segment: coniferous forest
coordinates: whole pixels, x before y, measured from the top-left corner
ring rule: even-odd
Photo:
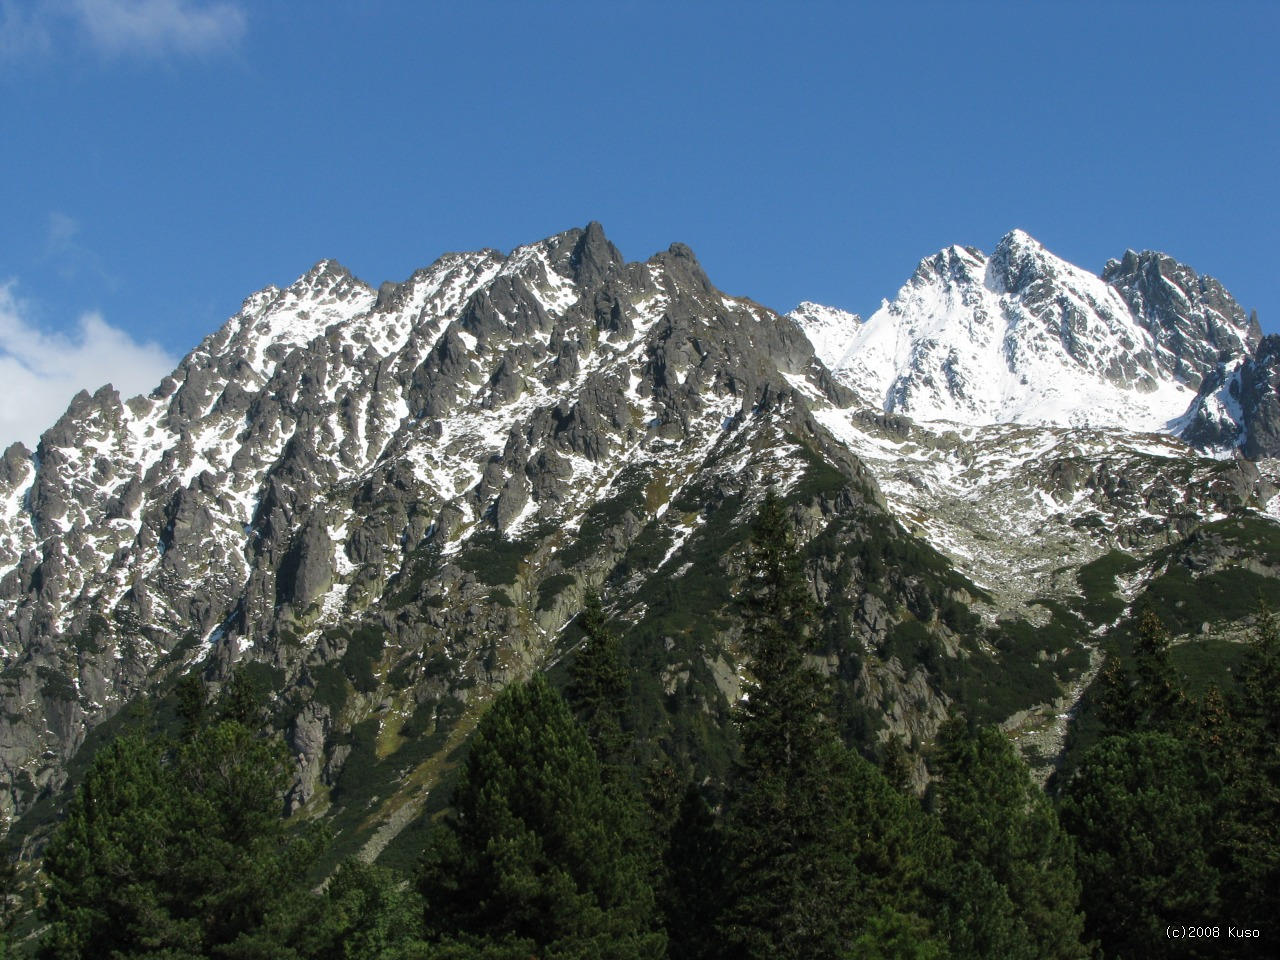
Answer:
[[[410,873],[348,860],[326,877],[315,868],[333,838],[312,821],[280,816],[291,761],[282,742],[260,732],[254,687],[235,673],[211,701],[199,679],[182,681],[175,724],[143,716],[94,757],[44,852],[43,882],[21,886],[11,868],[4,875],[2,955],[65,960],[147,957],[306,960],[529,960],[767,960],[1053,960],[1274,957],[1276,908],[1280,905],[1280,623],[1261,610],[1247,656],[1228,687],[1192,695],[1171,661],[1169,636],[1148,610],[1130,651],[1111,658],[1097,688],[1090,731],[1044,790],[1001,730],[953,718],[924,754],[929,776],[923,790],[905,745],[893,737],[870,748],[842,737],[830,682],[809,650],[820,620],[782,502],[770,493],[755,522],[743,593],[748,684],[734,711],[735,752],[727,778],[696,777],[680,759],[639,741],[620,643],[597,596],[578,615],[583,638],[563,672],[508,686],[494,699],[470,740],[446,809],[425,826],[425,852]]]

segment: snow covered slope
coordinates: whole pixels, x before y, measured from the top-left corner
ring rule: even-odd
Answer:
[[[1219,285],[1158,254],[1131,254],[1108,265],[1107,280],[1060,260],[1022,231],[1013,231],[1002,239],[990,257],[972,248],[953,246],[923,261],[895,298],[861,324],[851,317],[841,326],[836,312],[808,304],[790,314],[812,337],[820,359],[868,404],[921,421],[947,421],[976,426],[1004,423],[1158,431],[1174,430],[1192,405],[1203,380],[1223,364],[1246,356],[1259,339],[1257,329]],[[1157,302],[1149,291],[1154,284],[1169,294]]]

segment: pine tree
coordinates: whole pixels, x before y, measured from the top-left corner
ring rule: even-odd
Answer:
[[[661,906],[669,941],[669,960],[710,960],[717,955],[719,944],[711,921],[720,914],[724,889],[724,853],[722,839],[715,816],[704,795],[696,786],[690,784],[679,806],[679,812],[671,829],[664,859],[664,882],[661,889]]]
[[[66,960],[131,956],[142,953],[170,958],[254,955],[237,951],[256,936],[269,915],[286,898],[297,893],[318,847],[315,838],[288,833],[282,818],[282,793],[291,772],[282,743],[263,737],[233,719],[207,725],[179,744],[138,732],[122,735],[100,752],[68,805],[66,818],[51,840],[44,862],[48,885],[43,912],[50,924],[42,945],[42,957]]]
[[[1266,604],[1262,605],[1250,640],[1249,651],[1236,677],[1226,720],[1218,726],[1227,728],[1221,749],[1213,755],[1222,759],[1224,787],[1219,816],[1227,866],[1224,872],[1224,903],[1233,907],[1234,919],[1251,928],[1274,929],[1276,904],[1280,904],[1280,625]],[[1266,956],[1267,946],[1251,942],[1242,945],[1241,957]]]
[[[881,745],[878,758],[878,765],[888,781],[895,787],[904,793],[912,791],[914,776],[914,765],[911,755],[907,750],[901,737],[897,735],[890,735]]]
[[[770,488],[754,523],[745,604],[747,611],[742,646],[750,661],[750,679],[736,716],[743,753],[728,800],[729,897],[719,924],[730,955],[747,958],[834,957],[850,931],[847,906],[851,893],[838,848],[840,813],[833,805],[832,772],[839,745],[829,714],[828,683],[805,659],[808,639],[815,623],[814,606],[792,538],[784,506]]]
[[[454,815],[434,831],[420,879],[428,938],[441,950],[455,950],[459,956],[482,956],[484,951],[553,957],[659,958],[664,952],[665,936],[655,926],[654,896],[646,881],[642,858],[635,853],[644,841],[634,833],[635,813],[620,808],[618,798],[604,788],[599,760],[562,699],[541,676],[503,691],[479,725],[453,797]]]
[[[957,856],[971,861],[983,868],[1011,905],[1015,916],[1025,925],[1031,955],[1042,960],[1079,960],[1090,952],[1081,944],[1085,920],[1079,910],[1080,886],[1074,870],[1074,849],[1045,794],[1034,784],[1026,767],[1009,740],[995,727],[970,728],[960,719],[949,721],[940,733],[935,763],[940,779],[936,786],[936,806],[947,835],[954,843]]]
[[[238,721],[228,720],[207,727],[175,754],[171,770],[180,818],[174,826],[171,842],[174,861],[168,875],[168,896],[180,914],[199,918],[204,950],[227,946],[258,929],[282,898],[298,891],[323,838],[317,834],[290,831],[283,817],[283,795],[292,777],[288,755],[281,740],[264,738]]]
[[[12,932],[23,912],[26,899],[21,884],[15,856],[0,844],[0,960],[9,960],[13,955]]]
[[[43,942],[41,956],[50,960],[103,960],[132,953],[144,947],[176,957],[198,957],[202,946],[198,918],[173,914],[168,894],[181,815],[172,777],[165,768],[163,744],[135,732],[116,739],[99,754],[69,804],[66,816],[47,848],[44,866],[48,881],[43,912],[50,925]]]
[[[1186,693],[1186,682],[1174,666],[1170,655],[1171,639],[1159,616],[1149,607],[1144,607],[1132,651],[1132,695],[1136,715],[1133,730],[1167,733],[1176,737],[1186,736],[1196,725],[1195,705]]]
[[[275,950],[275,960],[286,960],[295,956],[301,960],[394,960],[425,954],[425,945],[421,941],[422,905],[415,891],[407,888],[391,871],[349,859],[341,864],[320,895],[309,897],[264,939],[263,945]]]

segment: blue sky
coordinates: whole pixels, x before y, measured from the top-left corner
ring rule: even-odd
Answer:
[[[1008,229],[1023,228],[1064,258],[1096,271],[1127,248],[1160,249],[1221,280],[1269,331],[1280,330],[1280,67],[1280,4],[1271,2],[731,3],[280,2],[263,0],[0,0],[0,441],[35,438],[78,387],[109,381],[140,392],[262,285],[289,283],[318,259],[333,256],[366,281],[400,280],[449,249],[509,248],[597,219],[629,258],[641,259],[677,240],[691,245],[718,286],[783,311],[808,298],[866,314],[895,293],[920,259],[953,242],[990,250]]]

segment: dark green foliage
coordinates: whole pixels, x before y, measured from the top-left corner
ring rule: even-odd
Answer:
[[[962,720],[952,720],[940,732],[939,747],[931,763],[939,779],[935,787],[935,808],[961,862],[958,885],[992,886],[994,902],[1008,902],[1025,933],[1026,956],[1047,960],[1079,960],[1089,954],[1082,944],[1084,918],[1079,911],[1080,885],[1074,871],[1074,848],[1044,793],[1032,782],[1028,770],[1011,743],[996,727],[984,726],[971,731]],[[971,861],[974,869],[962,864]]]
[[[423,543],[410,554],[400,572],[388,585],[385,607],[392,612],[401,609],[419,598],[424,585],[438,573],[441,561],[440,546],[435,540],[428,540]]]
[[[17,954],[14,942],[14,932],[25,911],[27,896],[21,882],[14,854],[4,847],[0,845],[0,960],[9,960]]]
[[[868,918],[845,956],[845,960],[949,960],[951,954],[944,940],[933,933],[928,923],[917,916],[901,913],[887,906],[878,913]]]
[[[73,682],[62,672],[53,668],[39,665],[36,669],[36,675],[41,681],[41,693],[44,698],[66,702],[73,702],[78,700],[78,692]]]
[[[878,767],[887,781],[901,792],[906,793],[912,789],[914,763],[900,736],[891,735],[881,743],[877,758]]]
[[[177,712],[180,722],[180,735],[182,740],[192,740],[205,724],[209,711],[205,686],[198,675],[190,674],[180,679],[175,687],[175,696],[177,700]]]
[[[669,942],[668,953],[670,960],[709,960],[718,954],[718,938],[711,921],[722,913],[725,882],[723,841],[714,815],[703,793],[690,784],[679,804],[677,815],[671,827],[663,861],[663,880],[660,905]]]
[[[984,865],[957,848],[955,857],[937,877],[938,898],[941,902],[941,934],[948,944],[950,960],[985,960],[994,956],[1007,960],[1033,960],[1037,955],[1029,932],[1007,890]]]
[[[727,807],[728,897],[719,925],[730,954],[749,958],[835,956],[850,927],[846,903],[852,891],[838,848],[840,818],[831,787],[840,746],[831,718],[829,682],[805,660],[817,614],[790,531],[789,518],[778,496],[770,489],[753,525],[752,551],[744,602],[746,616],[742,646],[750,659],[751,677],[736,717],[743,746],[741,765],[734,775]]]
[[[1237,642],[1213,637],[1196,639],[1173,646],[1170,651],[1170,658],[1175,671],[1183,679],[1187,696],[1193,700],[1203,697],[1211,687],[1221,687],[1231,684],[1233,676],[1237,675],[1243,667],[1248,651],[1247,645]]]
[[[261,937],[258,944],[263,960],[407,960],[412,957],[426,957],[425,946],[421,941],[422,905],[416,893],[393,873],[383,868],[348,859],[341,864],[320,895],[306,897],[287,914],[276,918],[266,936]]]
[[[1121,960],[1204,955],[1166,936],[1167,924],[1222,924],[1225,919],[1218,900],[1218,877],[1211,863],[1215,827],[1212,807],[1207,798],[1215,788],[1193,748],[1164,733],[1146,732],[1106,738],[1086,755],[1063,793],[1061,820],[1076,842],[1087,938],[1098,940],[1107,957]],[[1217,949],[1212,942],[1205,943],[1207,951]]]
[[[1125,612],[1125,600],[1119,595],[1116,577],[1132,572],[1140,566],[1139,561],[1118,550],[1113,550],[1078,569],[1076,577],[1083,596],[1078,603],[1081,614],[1091,623],[1112,623]]]
[[[507,688],[497,699],[477,729],[453,798],[455,813],[435,830],[420,879],[429,941],[459,951],[445,956],[488,956],[491,949],[549,957],[659,958],[666,939],[655,927],[654,899],[635,851],[643,842],[629,831],[636,820],[604,787],[595,753],[560,697],[540,674],[528,683]]]
[[[743,644],[751,659],[751,680],[737,718],[744,750],[726,802],[726,894],[718,925],[726,956],[753,958],[822,958],[843,956],[852,948],[860,926],[888,906],[909,917],[922,907],[921,890],[939,848],[928,840],[924,822],[910,814],[915,802],[897,791],[867,760],[844,749],[831,715],[829,681],[806,660],[815,625],[815,606],[791,537],[786,509],[770,490],[753,526],[753,545],[746,590]]]
[[[509,584],[515,581],[525,558],[540,537],[538,532],[519,539],[508,539],[498,531],[488,531],[471,536],[457,558],[458,565],[476,576],[480,582],[493,586]]]
[[[348,679],[340,662],[332,661],[321,664],[307,667],[314,686],[313,700],[328,707],[332,716],[339,716],[345,707],[349,694]]]
[[[394,750],[386,756],[378,757],[379,718],[375,716],[355,724],[350,730],[337,736],[337,743],[351,747],[330,795],[333,806],[330,812],[335,839],[318,860],[321,877],[343,860],[356,855],[369,838],[372,827],[367,817],[379,797],[387,797],[397,790],[404,775],[443,750],[464,706],[452,696],[438,700],[428,700],[418,706],[402,727]],[[393,848],[410,840],[403,834],[379,862],[411,869],[416,863],[417,850],[402,853]]]
[[[1280,903],[1280,624],[1267,606],[1263,604],[1232,694],[1229,714],[1214,725],[1221,734],[1217,741],[1210,739],[1205,748],[1211,763],[1221,770],[1226,782],[1219,813],[1226,865],[1223,875],[1223,902],[1233,906],[1233,916],[1245,925],[1267,931],[1272,937],[1277,929],[1276,905]],[[1253,943],[1254,952],[1241,955],[1265,957],[1268,947]]]
[[[266,691],[255,681],[253,672],[247,669],[247,665],[232,672],[215,700],[213,712],[219,722],[233,722],[249,728],[256,728]]]
[[[850,484],[849,478],[819,454],[810,449],[794,437],[790,437],[798,444],[796,451],[806,464],[799,480],[789,492],[789,500],[807,505],[811,501],[822,496],[830,496],[838,493]]]
[[[41,955],[52,960],[107,957],[149,942],[191,955],[199,946],[199,932],[192,920],[173,922],[162,904],[172,852],[153,840],[174,835],[173,787],[164,768],[162,745],[135,733],[118,738],[99,755],[69,806],[66,821],[60,826],[46,853],[45,868],[49,880],[44,912],[51,925]]]
[[[628,732],[634,725],[631,715],[631,684],[621,654],[619,638],[607,625],[599,594],[589,593],[579,620],[584,636],[569,667],[569,683],[565,693],[576,717],[583,726],[608,779],[616,781],[627,780],[635,766]]]
[[[124,734],[99,753],[76,793],[46,852],[45,869],[49,880],[43,912],[49,924],[40,955],[59,960],[151,954],[174,958],[236,955],[236,945],[254,939],[270,912],[296,889],[317,848],[310,840],[286,834],[281,815],[281,796],[290,776],[290,765],[281,743],[260,738],[236,719],[220,719],[177,746],[141,733]]]
[[[1172,664],[1170,636],[1160,619],[1149,606],[1143,610],[1130,655],[1124,659],[1113,657],[1102,677],[1103,686],[1100,704],[1102,724],[1113,732],[1142,731],[1166,733],[1176,737],[1186,736],[1195,724],[1195,707],[1185,692],[1187,683]]]
[[[558,555],[557,559],[566,569],[577,565],[599,549],[610,531],[624,521],[628,515],[639,518],[645,514],[645,488],[650,478],[648,471],[640,466],[632,465],[623,468],[611,485],[607,498],[598,501],[588,509],[574,538]]]
[[[380,661],[385,645],[385,635],[382,630],[371,626],[362,626],[352,631],[347,647],[341,659],[344,672],[351,681],[355,689],[363,693],[372,693],[378,689],[379,683],[374,668]]]
[[[1196,577],[1189,568],[1181,564],[1171,564],[1167,570],[1148,584],[1144,594],[1145,599],[1163,620],[1178,633],[1193,632],[1204,622],[1215,623],[1234,620],[1242,615],[1241,598],[1266,597],[1268,601],[1280,603],[1280,581],[1239,567],[1202,574]]]
[[[1039,625],[1023,619],[1002,620],[991,628],[962,635],[961,639],[968,655],[950,663],[937,657],[926,664],[938,676],[940,688],[960,705],[976,723],[999,723],[1018,711],[1042,703],[1050,702],[1062,694],[1065,684],[1079,675],[1088,664],[1088,653],[1082,642],[1088,637],[1089,626],[1075,614],[1056,602],[1043,600],[1036,603],[1048,610],[1049,620]],[[981,635],[995,651],[994,657],[973,639]]]
[[[733,587],[725,564],[739,550],[746,533],[738,521],[743,499],[736,495],[721,497],[713,491],[684,489],[671,508],[682,513],[701,512],[703,521],[668,565],[669,569],[688,567],[680,576],[647,577],[621,616],[644,605],[645,615],[625,635],[621,652],[633,680],[632,691],[636,740],[642,745],[664,742],[668,753],[682,765],[686,764],[719,781],[727,775],[732,751],[727,705],[704,659],[722,643],[722,633],[730,622],[724,613]],[[661,677],[673,663],[690,670],[688,681],[679,683],[673,695],[664,690]],[[614,574],[619,577],[628,575],[636,558],[630,551]]]

